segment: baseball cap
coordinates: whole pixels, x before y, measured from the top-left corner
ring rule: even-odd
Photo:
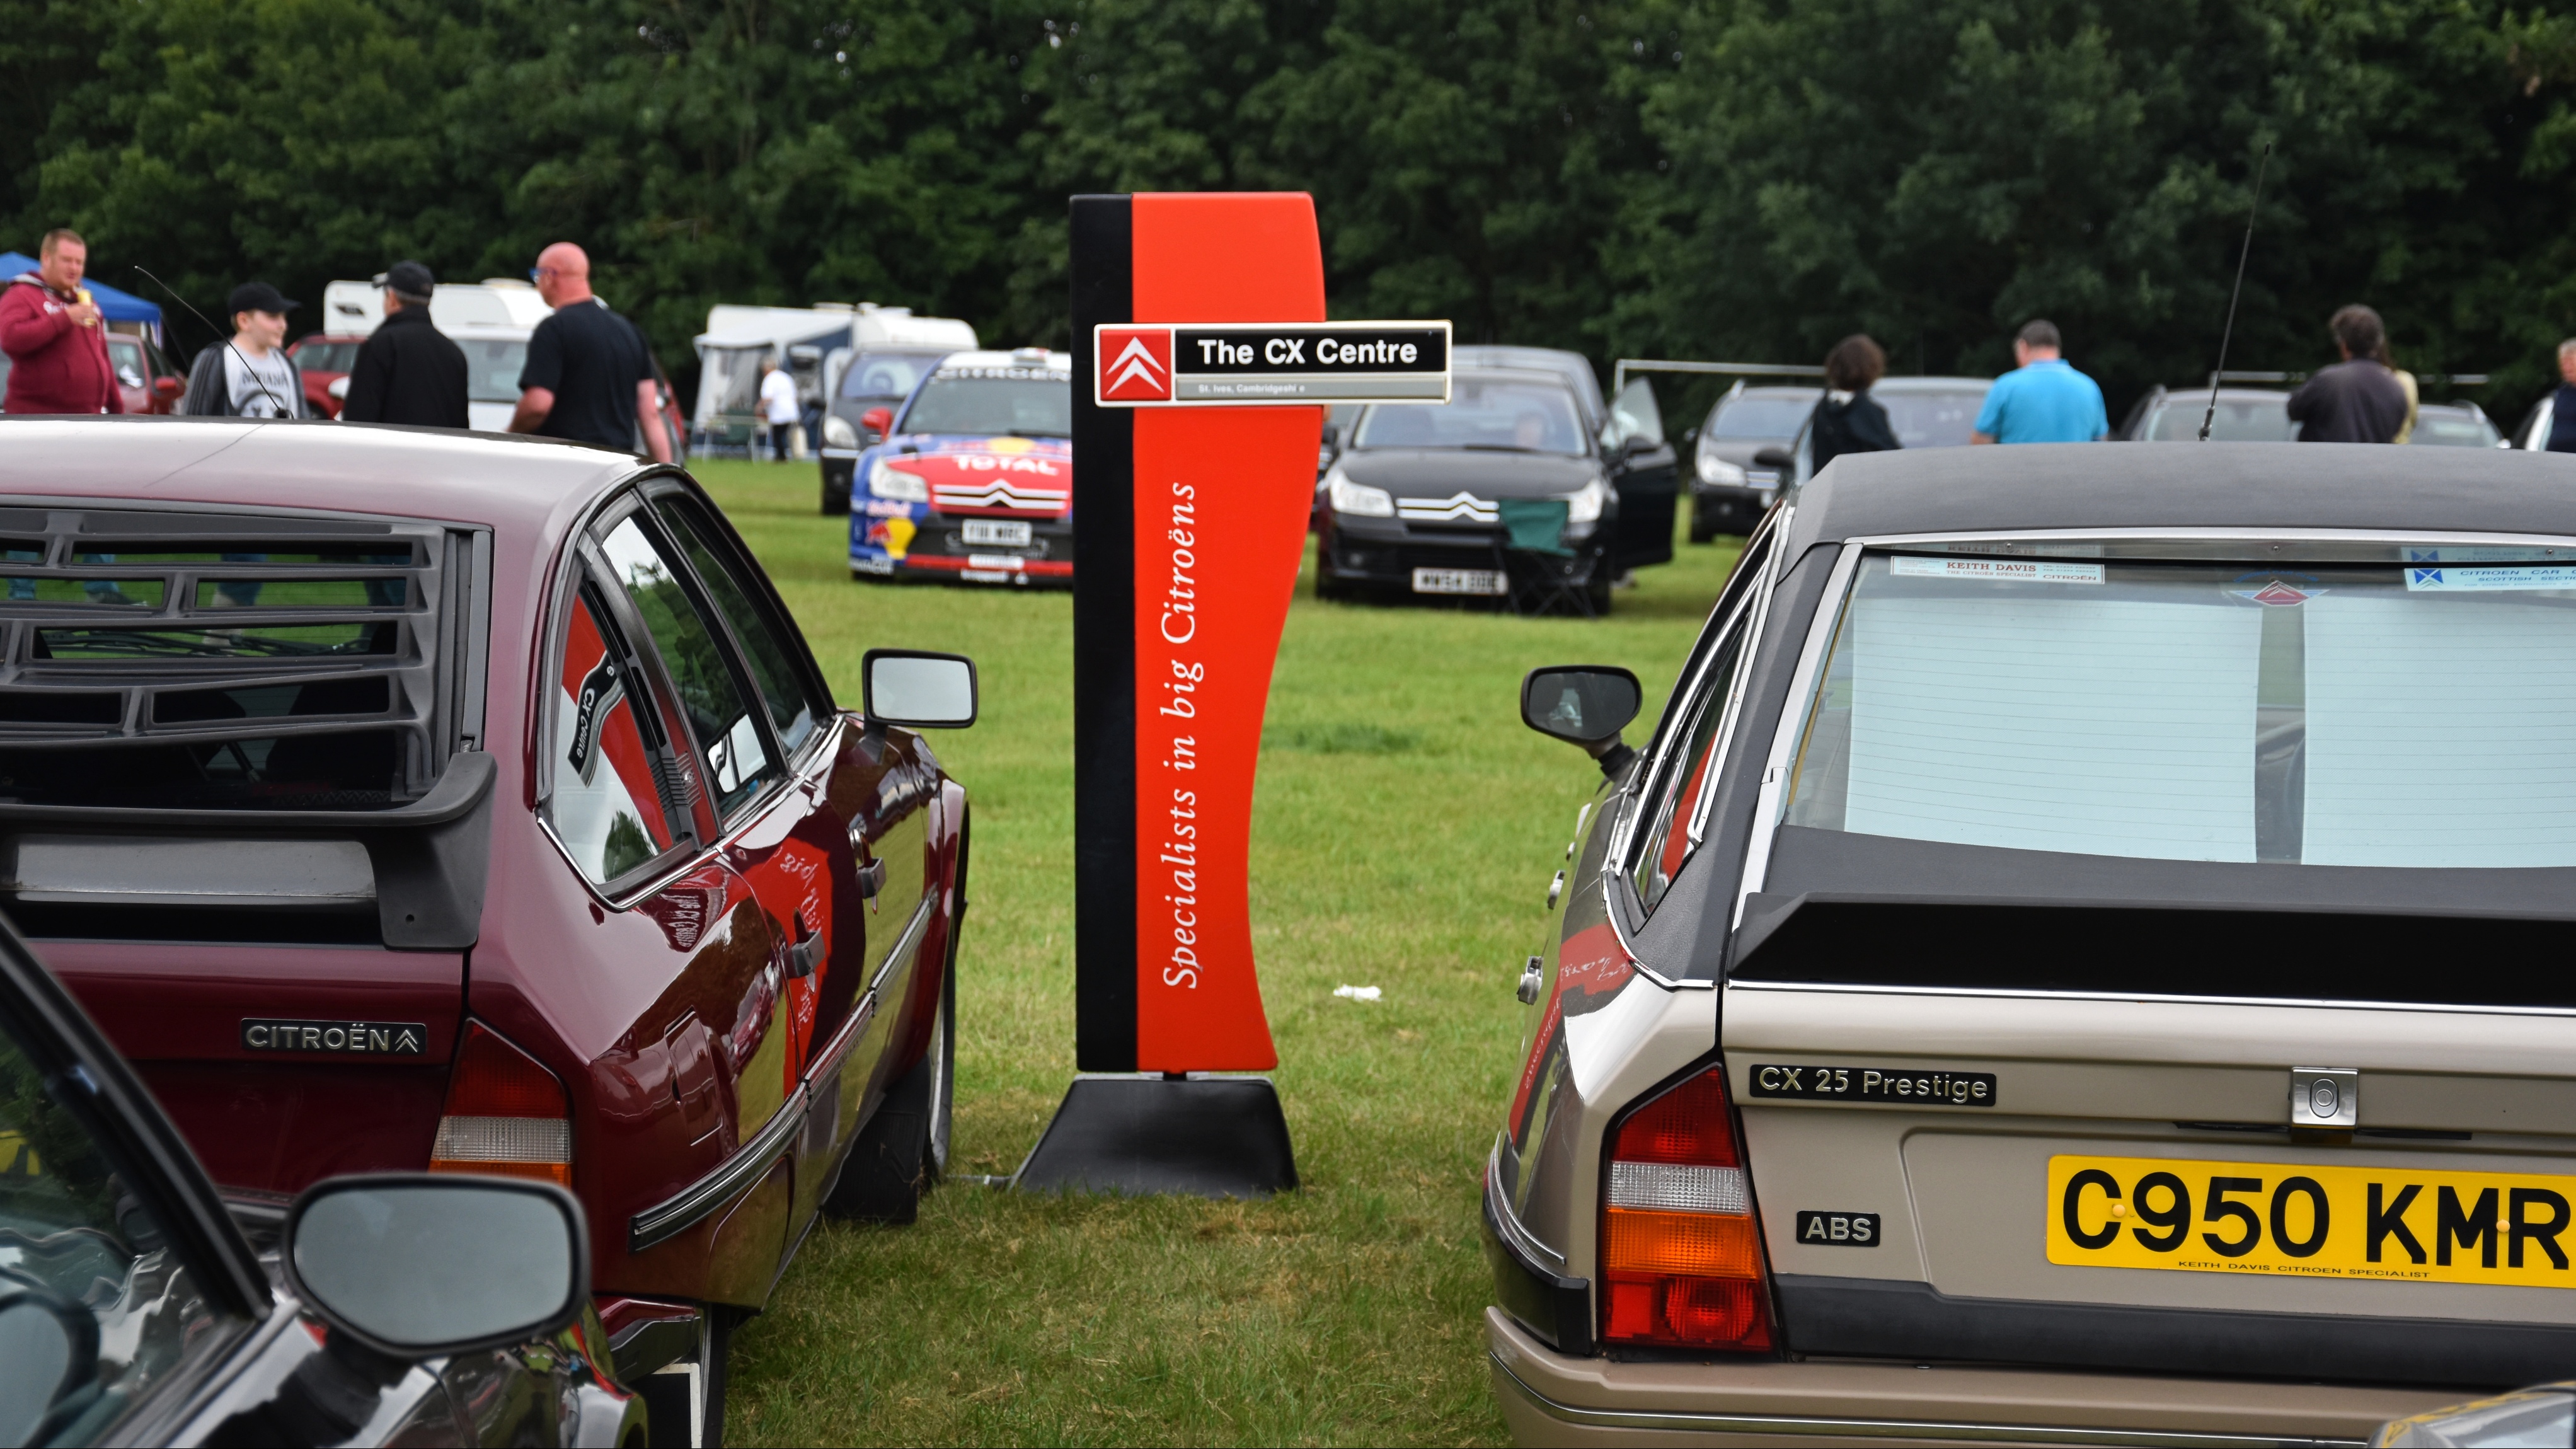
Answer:
[[[228,315],[236,315],[245,311],[256,311],[282,314],[296,309],[300,303],[284,297],[272,286],[264,282],[254,281],[237,286],[230,294],[228,305]]]
[[[425,265],[413,259],[395,262],[386,272],[371,279],[374,286],[387,289],[405,297],[426,298],[432,295],[436,284],[432,271]]]

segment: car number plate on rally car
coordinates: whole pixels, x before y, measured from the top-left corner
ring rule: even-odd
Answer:
[[[986,545],[1010,547],[1027,547],[1032,539],[1031,525],[1024,521],[1006,521],[983,519],[967,519],[962,524],[963,541],[970,545]]]
[[[1500,595],[1508,592],[1503,575],[1499,571],[1428,568],[1417,568],[1412,571],[1411,587],[1413,592],[1439,594]]]
[[[2576,1287],[2576,1230],[2570,1230],[2576,1177],[2370,1166],[2062,1156],[2051,1157],[2046,1215],[2046,1258],[2053,1264],[2253,1274],[2271,1276]]]

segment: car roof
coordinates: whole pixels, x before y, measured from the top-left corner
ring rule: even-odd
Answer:
[[[2050,444],[1846,454],[1834,460],[1800,491],[1792,524],[1794,549],[1877,535],[2025,530],[2230,527],[2305,532],[2323,529],[2370,529],[2433,533],[2576,533],[2576,459],[2504,449],[2406,448],[2359,444],[2208,443],[2166,447]]]
[[[2287,389],[2228,385],[2218,389],[2217,397],[2222,401],[2286,400],[2290,394]],[[2197,397],[2205,405],[2210,395],[2207,383],[2189,384],[2162,389],[2166,400],[2185,403]]]
[[[1746,386],[1741,391],[1720,395],[1719,404],[1750,399],[1806,399],[1814,396],[1823,390],[1824,383],[1820,382],[1805,384]]]
[[[1501,369],[1552,372],[1575,382],[1574,390],[1588,420],[1602,416],[1606,408],[1597,373],[1584,355],[1567,350],[1515,345],[1476,344],[1452,347],[1451,360],[1452,371]]]
[[[1872,392],[1926,392],[1983,390],[1991,386],[1994,380],[1988,377],[1932,375],[1928,376],[1884,376],[1870,386]]]
[[[949,350],[936,371],[942,373],[965,370],[1022,369],[1040,369],[1064,372],[1069,380],[1072,363],[1070,352],[1046,351],[1042,359],[1035,355],[1040,350],[1032,348],[1014,351],[997,349]]]
[[[629,453],[559,440],[332,421],[121,416],[94,418],[24,418],[0,422],[0,496],[236,507],[292,508],[487,525],[499,530],[532,531],[547,547],[594,498],[644,466]]]

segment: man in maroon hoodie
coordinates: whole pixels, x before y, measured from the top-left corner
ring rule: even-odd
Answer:
[[[73,414],[122,413],[122,398],[108,358],[100,314],[80,284],[87,264],[85,241],[68,229],[55,229],[44,236],[38,271],[22,274],[0,289],[0,349],[12,362],[0,410],[12,414]]]

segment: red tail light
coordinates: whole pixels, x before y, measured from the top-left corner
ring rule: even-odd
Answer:
[[[1632,1110],[1614,1132],[1600,1241],[1605,1341],[1764,1351],[1773,1347],[1764,1261],[1749,1186],[1733,1128],[1722,1068],[1712,1068]]]
[[[532,1178],[570,1188],[570,1130],[568,1097],[560,1081],[532,1057],[480,1023],[469,1021],[460,1045],[428,1170]]]

